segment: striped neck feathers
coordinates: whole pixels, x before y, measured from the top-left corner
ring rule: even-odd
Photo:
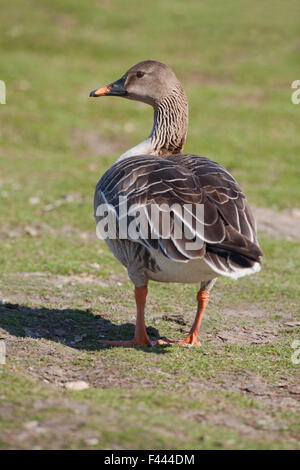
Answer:
[[[158,103],[154,108],[154,122],[152,131],[149,137],[136,146],[124,153],[118,160],[132,156],[139,155],[151,155],[163,157],[173,154],[181,153],[185,143],[188,126],[188,105],[187,98],[184,91],[179,82],[172,93]]]

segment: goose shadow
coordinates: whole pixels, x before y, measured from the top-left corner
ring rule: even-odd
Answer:
[[[99,340],[108,339],[125,340],[133,337],[135,325],[132,323],[126,323],[121,325],[115,324],[98,314],[93,314],[90,309],[83,310],[81,309],[35,308],[17,304],[8,303],[0,305],[0,327],[8,333],[16,337],[29,337],[39,339],[45,339],[59,343],[78,350],[93,351],[101,350],[113,347],[104,344],[100,344]],[[134,347],[148,353],[165,354],[170,346],[166,346],[159,346],[151,348],[147,347]],[[148,336],[153,340],[160,338],[159,330],[150,326],[147,329]]]

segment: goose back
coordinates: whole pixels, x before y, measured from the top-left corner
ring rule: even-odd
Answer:
[[[118,161],[103,175],[96,188],[94,201],[95,213],[99,204],[108,203],[114,208],[118,224],[120,215],[119,196],[126,198],[127,207],[140,207],[147,221],[147,234],[155,233],[156,237],[145,237],[145,228],[138,227],[138,236],[134,239],[129,239],[129,243],[142,245],[149,253],[155,251],[169,259],[178,262],[187,262],[202,258],[216,273],[236,278],[259,269],[260,258],[262,254],[257,241],[255,221],[246,199],[237,182],[221,165],[204,157],[188,154],[176,154],[161,158],[149,155],[134,156]],[[192,210],[191,226],[181,214],[171,213],[170,233],[161,233],[161,224],[153,222],[151,215],[151,206],[155,206],[158,210],[161,218],[163,212],[159,209],[166,203],[168,206],[190,204],[194,207],[203,204],[203,217],[200,221],[200,232],[196,212]],[[182,239],[175,238],[175,217],[180,219],[184,227]],[[198,249],[186,249],[192,238],[183,235],[193,230],[194,239],[201,242]],[[127,227],[132,220],[129,215],[127,222]],[[101,216],[96,216],[96,222],[101,221]]]

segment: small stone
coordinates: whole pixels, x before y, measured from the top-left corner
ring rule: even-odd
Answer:
[[[45,205],[43,209],[45,210],[43,211],[49,212],[47,211],[51,211],[56,207],[52,204],[47,204],[49,205]]]
[[[40,202],[40,198],[38,197],[30,197],[29,200],[29,204],[34,205],[39,204]]]
[[[90,267],[94,269],[99,270],[100,269],[100,265],[97,263],[93,263],[89,264]]]
[[[25,233],[33,237],[36,237],[38,235],[38,231],[33,227],[29,226],[26,226],[25,229]]]
[[[39,424],[38,421],[30,421],[26,423],[25,423],[23,427],[28,430],[32,430],[37,428]]]
[[[268,422],[266,420],[262,419],[261,419],[257,421],[257,425],[263,427],[267,426]]]
[[[38,434],[45,434],[47,431],[47,429],[43,427],[39,427],[39,425],[36,429],[35,427],[35,432]]]
[[[296,208],[292,208],[294,209],[291,209],[291,213],[293,217],[295,217],[300,218],[300,209]]]
[[[89,234],[84,232],[82,233],[80,233],[79,236],[81,239],[86,240],[89,238]]]
[[[275,383],[274,386],[278,388],[287,388],[287,384],[283,382],[277,382],[279,383]]]
[[[68,202],[74,202],[75,198],[74,195],[70,194],[68,194],[64,196],[64,199]]]
[[[289,322],[285,322],[284,324],[285,326],[294,327],[300,326],[300,322],[296,321],[293,321]]]
[[[85,390],[89,388],[89,384],[87,382],[83,381],[75,381],[73,382],[66,382],[65,384],[65,388],[67,388],[69,390],[73,390],[78,391]]]
[[[290,387],[289,386],[289,390],[291,394],[299,394],[300,396],[300,384],[296,384],[298,385],[294,385]]]
[[[53,366],[48,367],[48,371],[49,373],[59,377],[63,377],[64,375],[64,370],[60,367],[55,365],[51,365]]]
[[[91,439],[86,439],[85,442],[86,445],[91,446],[95,446],[99,444],[99,440],[96,438],[89,438]]]

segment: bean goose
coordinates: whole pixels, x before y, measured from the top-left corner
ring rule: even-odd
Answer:
[[[141,225],[137,225],[137,236],[127,235],[127,239],[118,233],[116,237],[107,237],[105,241],[117,259],[127,268],[128,274],[135,287],[135,296],[137,312],[134,338],[128,341],[102,340],[102,343],[118,346],[150,346],[156,344],[181,344],[198,345],[198,334],[203,314],[209,300],[209,293],[218,276],[226,276],[234,279],[259,271],[262,253],[258,245],[255,221],[245,197],[238,184],[228,171],[219,164],[201,156],[181,153],[186,139],[188,124],[188,105],[186,96],[182,87],[172,70],[163,63],[151,59],[134,65],[117,81],[91,92],[91,97],[118,96],[146,103],[154,107],[154,122],[151,134],[148,138],[122,155],[102,177],[96,187],[94,202],[96,224],[104,220],[104,213],[97,212],[101,204],[114,209],[119,229],[121,224],[120,204],[125,198],[129,213],[132,206],[138,207],[144,212],[152,237],[143,237]],[[145,324],[145,306],[148,280],[181,283],[201,283],[197,298],[197,310],[195,320],[187,337],[180,342],[163,337],[154,342],[148,336]],[[170,212],[170,227],[167,235],[162,233],[161,220],[164,205],[171,207],[181,208],[186,204],[191,206],[189,223],[176,209]],[[174,235],[175,219],[192,233],[190,237],[178,237]],[[150,206],[157,208],[158,218],[154,223],[150,215]],[[203,242],[191,250],[186,242],[192,240]],[[204,207],[202,217],[197,216],[194,209],[198,205]],[[129,215],[123,221],[128,227],[131,219]]]

